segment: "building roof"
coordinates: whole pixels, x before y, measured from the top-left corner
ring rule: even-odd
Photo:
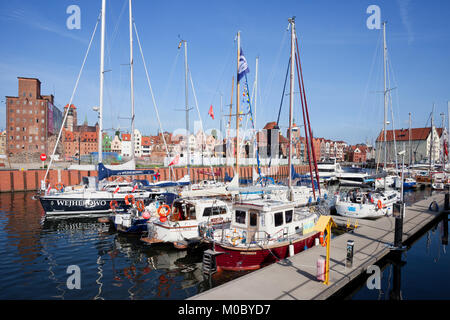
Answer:
[[[144,146],[151,146],[152,144],[152,140],[151,138],[147,136],[143,136],[141,140],[141,145]]]
[[[413,141],[422,140],[426,140],[429,135],[431,131],[431,127],[427,127],[425,128],[411,128],[411,140]],[[409,141],[409,129],[399,129],[395,131],[395,141]],[[386,141],[389,142],[394,140],[394,135],[393,130],[386,130]],[[384,142],[384,134],[382,130],[376,140],[378,142]],[[435,128],[440,137],[442,133],[442,128]]]
[[[122,141],[131,141],[131,134],[127,133],[123,133],[122,136]]]
[[[274,121],[275,122],[269,122],[265,125],[263,129],[270,130],[270,129],[274,129],[277,125],[278,124]]]
[[[72,103],[70,106],[71,109],[77,109]],[[69,104],[65,104],[67,105],[63,108],[65,109],[69,107]]]

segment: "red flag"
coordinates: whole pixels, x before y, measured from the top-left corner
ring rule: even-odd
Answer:
[[[118,185],[114,192],[114,194],[118,192],[120,188]]]
[[[179,163],[179,159],[180,157],[178,154],[169,164],[169,166],[178,164]]]
[[[444,140],[444,147],[445,155],[448,156],[447,142]]]
[[[131,192],[133,192],[138,188],[138,184],[136,183]]]
[[[208,116],[209,114],[214,121],[214,119],[213,106],[211,104],[208,114]]]

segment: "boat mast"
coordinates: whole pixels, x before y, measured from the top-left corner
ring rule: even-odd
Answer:
[[[225,149],[226,155],[226,166],[228,166],[228,157],[231,150],[229,150],[229,146],[231,149],[230,138],[231,122],[232,112],[233,98],[234,80],[234,76],[232,77],[231,96],[229,108],[229,118],[227,128],[227,132]]]
[[[450,130],[450,101],[448,101],[448,108],[447,112],[448,118],[448,129],[449,131],[447,131],[447,151],[450,150],[450,143],[449,138],[450,132],[449,132]],[[447,163],[449,162],[449,158],[450,158],[448,155],[447,157]],[[444,168],[445,170],[445,165]]]
[[[134,120],[135,122],[134,99],[134,86],[133,55],[133,30],[132,23],[133,25],[132,18],[132,0],[129,0],[129,26],[130,48],[130,81],[131,103],[131,156],[133,160],[135,157],[135,140],[134,135],[135,125]]]
[[[190,179],[190,142],[189,115],[189,109],[190,111],[188,104],[188,71],[187,50],[187,41],[185,40],[180,40],[178,47],[179,50],[184,42],[185,69],[185,101],[186,123],[186,141],[187,167],[189,179]],[[190,183],[188,187],[190,191],[191,189],[191,185]]]
[[[259,57],[256,57],[255,74],[254,96],[253,105],[253,121],[255,130],[254,133],[256,135],[257,130],[256,117],[257,105],[257,101],[258,77],[258,71]],[[255,148],[253,148],[253,158],[256,158],[257,147]],[[256,139],[256,137],[255,135],[255,139]]]
[[[295,58],[295,17],[293,17],[288,19],[291,27],[291,51],[290,55],[292,63],[290,65],[290,95],[289,126],[289,146],[288,171],[289,175],[288,180],[289,196],[289,200],[293,201],[292,200],[292,169],[291,165],[292,161],[292,130],[294,99],[294,64],[293,62]],[[312,175],[311,178],[312,181]]]
[[[409,167],[411,167],[412,161],[412,154],[411,137],[411,113],[409,113]]]
[[[387,161],[387,138],[386,132],[387,110],[387,96],[386,69],[387,50],[386,41],[386,22],[383,22],[383,50],[384,52],[383,57],[384,73],[384,119],[383,123],[384,141],[384,171],[386,171]],[[386,190],[386,177],[384,177],[384,190]]]
[[[101,51],[100,60],[100,89],[99,114],[98,118],[99,123],[98,146],[98,162],[102,164],[102,145],[103,139],[102,135],[103,131],[103,126],[102,122],[103,118],[103,97],[104,75],[104,53],[105,31],[105,18],[106,0],[102,0],[101,23],[101,48],[100,53]]]
[[[432,169],[433,155],[433,150],[434,134],[433,129],[434,123],[433,118],[434,108],[434,104],[433,102],[433,107],[431,115],[431,136],[430,151],[429,168],[430,174]]]
[[[240,31],[238,31],[237,36],[237,78],[236,103],[236,144],[235,153],[236,151],[235,157],[236,161],[235,168],[235,174],[239,176],[239,156],[240,150],[239,135],[240,113],[240,93],[239,76],[239,72],[240,50]]]

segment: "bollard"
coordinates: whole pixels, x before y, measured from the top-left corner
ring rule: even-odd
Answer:
[[[325,281],[326,269],[326,262],[324,258],[322,257],[320,257],[317,261],[317,280],[321,281]]]
[[[354,249],[354,241],[352,240],[348,240],[347,243],[347,252],[346,263],[346,267],[351,268],[352,268],[353,261]]]
[[[292,244],[292,240],[289,246],[289,255],[290,257],[294,256],[294,245]]]
[[[394,243],[394,247],[398,249],[402,247],[403,226],[404,205],[405,204],[403,204],[399,202],[398,203],[394,203],[393,210],[393,214],[395,218],[395,224]]]

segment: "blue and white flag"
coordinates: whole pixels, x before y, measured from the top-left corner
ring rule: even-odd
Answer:
[[[242,49],[240,51],[240,55],[238,69],[238,77],[237,81],[239,82],[244,75],[250,71],[245,57],[244,57]]]

